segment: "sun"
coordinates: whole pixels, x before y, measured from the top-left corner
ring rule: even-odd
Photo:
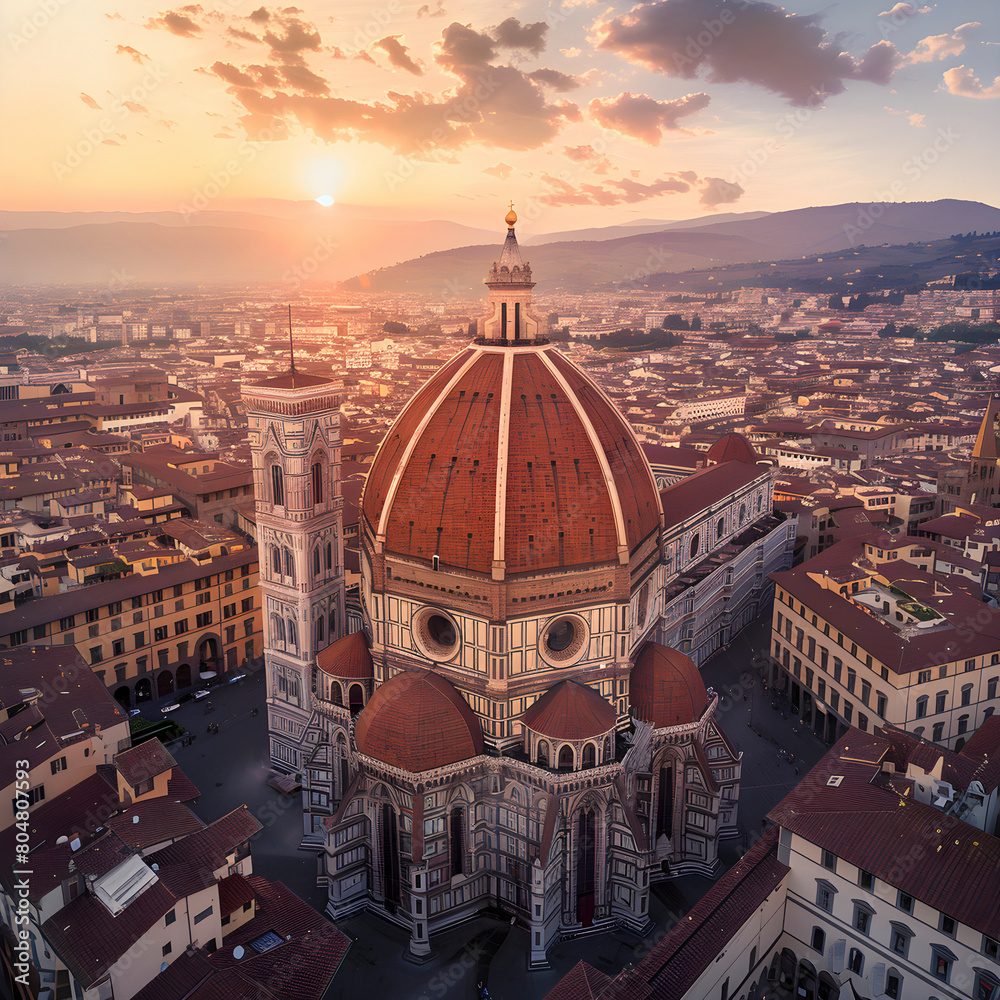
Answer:
[[[316,197],[314,200],[319,204],[325,207],[331,207],[334,203],[334,199],[332,195],[328,194],[324,194]]]

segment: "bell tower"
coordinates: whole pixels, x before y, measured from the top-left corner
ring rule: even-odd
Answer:
[[[509,228],[499,258],[494,262],[484,281],[489,290],[488,313],[477,322],[478,342],[537,342],[543,339],[546,331],[545,321],[535,314],[531,307],[531,290],[534,286],[530,265],[522,260],[514,229],[517,218],[512,205],[504,220]]]
[[[254,474],[271,759],[273,767],[286,771],[302,770],[308,752],[303,738],[313,712],[315,659],[318,651],[345,634],[344,574],[341,489],[340,382],[295,370],[294,361],[286,374],[243,386],[242,396],[247,414]]]

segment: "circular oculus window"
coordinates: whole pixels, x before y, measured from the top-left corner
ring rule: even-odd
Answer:
[[[541,656],[548,662],[557,666],[569,665],[581,659],[586,649],[589,637],[587,625],[584,619],[578,616],[568,616],[564,615],[551,620],[543,630],[538,645]]]
[[[413,618],[411,627],[414,640],[420,651],[430,659],[443,662],[452,659],[460,648],[460,634],[458,626],[454,619],[440,608],[422,608]]]

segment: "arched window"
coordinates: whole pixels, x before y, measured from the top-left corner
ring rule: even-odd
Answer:
[[[283,472],[282,467],[276,463],[270,466],[271,478],[271,497],[272,503],[276,506],[284,506],[285,501],[283,479]]]
[[[283,550],[284,554],[284,574],[292,579],[294,583],[294,566],[292,553],[289,548],[285,547]]]
[[[334,608],[331,608],[328,615],[328,634],[331,638],[337,635],[336,616],[336,612]]]
[[[742,525],[746,519],[747,515],[747,507],[745,503],[743,503],[740,508],[739,515],[739,524]]]
[[[287,627],[288,643],[293,646],[298,647],[298,642],[297,627],[295,621],[290,618],[287,621]]]
[[[698,554],[700,547],[700,535],[696,534],[691,538],[690,547],[690,557],[693,558]]]
[[[319,547],[313,550],[313,573],[314,577],[319,577],[321,572],[321,560]]]
[[[549,763],[549,746],[546,740],[540,740],[537,746],[536,762],[538,766],[544,767],[548,767]]]
[[[322,643],[324,638],[324,619],[322,615],[316,620],[315,627],[317,644]]]
[[[724,518],[720,518],[717,522],[716,529],[716,540],[720,540],[724,533],[724,529],[725,525]]]
[[[272,569],[275,575],[281,575],[281,556],[280,551],[277,546],[271,546],[271,557]]]
[[[558,765],[559,769],[563,769],[572,770],[574,763],[574,754],[573,749],[569,744],[564,744],[560,749],[558,759]]]
[[[604,738],[602,762],[605,764],[610,762],[612,754],[611,746],[612,747],[610,735]]]
[[[857,975],[862,975],[864,964],[864,957],[861,951],[855,948],[851,948],[849,955],[848,968]]]
[[[459,807],[451,810],[449,827],[451,876],[462,874],[464,870],[465,848],[465,842],[463,816],[463,810]]]
[[[594,767],[596,763],[596,749],[594,744],[588,742],[584,745],[582,753],[582,767],[587,768]]]
[[[326,546],[325,555],[325,567],[328,572],[332,567],[332,544],[328,542]]]
[[[315,507],[323,502],[323,487],[322,464],[316,461],[311,468],[312,503]]]
[[[272,613],[270,617],[271,623],[272,640],[276,642],[285,643],[285,634],[284,621],[282,617],[276,613]]]

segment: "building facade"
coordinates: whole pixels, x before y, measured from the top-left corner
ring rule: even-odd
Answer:
[[[335,919],[374,905],[408,930],[412,957],[430,955],[433,935],[487,907],[500,907],[531,926],[530,963],[542,967],[553,940],[621,925],[640,931],[647,926],[651,880],[716,869],[719,838],[736,835],[741,760],[714,719],[719,696],[705,687],[693,655],[703,658],[745,624],[769,596],[765,570],[791,564],[788,527],[772,515],[769,473],[753,464],[725,461],[689,490],[690,510],[658,487],[633,431],[603,392],[544,337],[544,322],[531,307],[531,267],[521,259],[511,212],[505,244],[486,278],[490,298],[473,343],[450,359],[412,398],[387,434],[368,474],[360,509],[361,630],[290,663],[280,646],[270,651],[275,676],[288,663],[303,683],[314,664],[311,711],[272,702],[271,710],[299,726],[308,835],[322,831],[321,877],[328,885],[328,914]],[[247,391],[260,489],[257,517],[268,510],[263,422],[255,426],[254,389]],[[689,608],[677,603],[696,581],[686,575],[707,558],[713,559]],[[270,522],[277,544],[292,527],[288,511],[275,510]],[[663,644],[667,634],[688,640],[684,650]]]
[[[248,418],[255,487],[257,539],[261,558],[261,586],[266,653],[265,658],[272,763],[282,771],[303,772],[312,752],[304,740],[313,710],[316,653],[343,634],[345,626],[342,503],[340,488],[340,386],[331,380],[295,371],[294,365],[289,373],[243,387],[243,399]],[[306,834],[314,832],[307,808]]]

